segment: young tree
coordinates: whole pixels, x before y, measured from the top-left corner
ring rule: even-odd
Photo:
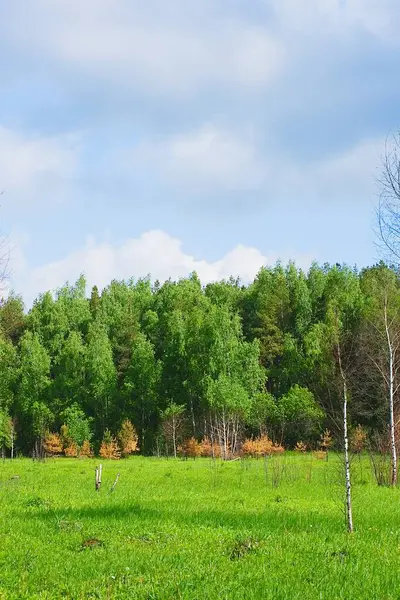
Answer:
[[[352,345],[360,318],[362,306],[362,298],[358,275],[347,267],[334,266],[328,273],[325,290],[324,289],[325,317],[324,322],[317,323],[311,329],[307,336],[306,341],[308,356],[314,367],[320,368],[324,377],[333,379],[338,393],[338,399],[341,404],[341,423],[343,446],[345,481],[345,509],[347,528],[349,532],[353,532],[353,523],[351,481],[349,446],[349,434],[348,411],[349,393],[347,372],[352,353]]]
[[[217,307],[209,314],[208,333],[210,340],[207,365],[208,372],[205,378],[206,399],[211,410],[210,417],[214,429],[217,433],[223,453],[227,458],[229,446],[232,452],[236,451],[240,431],[244,423],[248,420],[255,397],[265,389],[266,374],[260,363],[260,345],[257,339],[247,343],[243,339],[240,320],[226,309]]]
[[[82,447],[85,441],[90,442],[92,435],[90,419],[86,417],[86,416],[82,409],[75,403],[68,407],[62,412],[60,416],[64,425],[63,435],[69,445],[74,442],[78,448]]]
[[[387,399],[391,457],[391,484],[396,486],[398,473],[396,439],[395,405],[400,384],[399,374],[400,366],[400,288],[398,278],[396,273],[382,263],[374,268],[365,270],[362,275],[362,284],[366,298],[366,325],[364,331],[364,350],[370,367],[381,377],[383,383],[387,390]]]
[[[277,406],[277,418],[281,427],[282,443],[285,433],[289,440],[293,445],[296,441],[307,439],[316,434],[319,430],[324,414],[321,408],[316,402],[312,393],[306,388],[295,385],[289,391],[286,395],[279,399]]]
[[[177,448],[178,440],[182,430],[184,419],[185,406],[176,404],[172,402],[161,412],[162,431],[167,442],[172,442],[174,457],[177,458]]]
[[[122,424],[120,429],[118,433],[118,439],[121,450],[122,456],[127,456],[137,451],[138,449],[138,437],[136,433],[135,429],[131,422],[127,419],[125,419]]]
[[[255,394],[247,421],[249,426],[256,429],[261,436],[270,435],[270,431],[274,429],[278,421],[278,407],[275,398],[269,392],[260,392]]]
[[[217,379],[211,379],[207,389],[207,397],[213,418],[213,428],[219,443],[221,451],[221,455],[225,460],[236,453],[238,445],[238,437],[240,429],[240,425],[247,419],[251,411],[252,399],[242,384],[225,374],[221,374]]]
[[[121,453],[116,439],[107,428],[104,433],[102,442],[100,448],[99,453],[102,458],[116,460],[120,459]]]

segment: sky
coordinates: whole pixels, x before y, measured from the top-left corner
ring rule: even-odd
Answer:
[[[374,231],[379,171],[386,138],[400,127],[400,2],[394,0],[159,0],[0,0],[0,147],[1,231],[9,239],[11,278],[7,286],[24,295],[28,305],[40,293],[76,280],[83,271],[90,285],[106,286],[111,280],[150,275],[155,279],[180,278],[196,270],[204,283],[233,275],[249,282],[263,265],[291,259],[306,270],[312,261],[367,266],[379,258]]]

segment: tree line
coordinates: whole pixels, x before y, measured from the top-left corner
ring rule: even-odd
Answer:
[[[112,439],[129,420],[135,428],[141,453],[174,452],[183,439],[216,440],[225,455],[238,450],[244,438],[266,435],[276,443],[291,448],[298,442],[314,446],[326,428],[343,441],[343,383],[347,396],[347,416],[349,431],[361,425],[372,439],[392,446],[392,458],[397,469],[395,450],[397,439],[397,400],[400,381],[400,289],[398,271],[382,263],[359,271],[346,265],[312,265],[307,274],[292,263],[285,266],[263,267],[249,286],[233,278],[203,286],[195,272],[183,280],[151,283],[150,278],[113,282],[101,292],[94,286],[89,297],[83,275],[74,285],[67,284],[53,294],[49,292],[40,295],[26,312],[22,298],[12,293],[0,303],[0,444],[5,454],[31,454],[49,433],[61,432],[66,426],[78,447],[89,441],[97,452],[105,436]]]

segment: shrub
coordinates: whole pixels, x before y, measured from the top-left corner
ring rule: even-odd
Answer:
[[[316,401],[311,391],[298,385],[294,385],[285,396],[281,397],[277,404],[277,418],[280,426],[285,433],[285,439],[294,444],[295,441],[301,439],[311,439],[319,430],[320,424],[324,416],[324,413]]]
[[[48,433],[44,440],[44,448],[46,453],[50,455],[57,455],[62,454],[63,450],[63,446],[59,434],[55,433]]]
[[[367,434],[364,428],[360,424],[351,432],[350,439],[350,447],[352,452],[357,453],[361,453],[365,449],[367,441]]]
[[[69,435],[68,429],[67,425],[63,424],[60,429],[60,439],[63,446],[64,447],[66,447],[70,445],[72,441]]]
[[[284,448],[280,445],[274,443],[265,435],[264,435],[255,439],[246,439],[242,446],[242,452],[244,456],[254,457],[258,458],[264,456],[275,454],[279,454],[284,452]]]
[[[120,459],[121,453],[118,444],[117,440],[112,436],[109,430],[105,430],[99,453],[100,457],[107,459],[112,459],[116,460]]]
[[[297,452],[305,453],[307,450],[307,446],[303,441],[299,441],[296,443],[295,450]]]
[[[127,418],[122,424],[121,428],[118,434],[118,439],[122,455],[127,456],[139,450],[138,445],[138,439],[136,431],[132,423]]]
[[[194,458],[198,457],[202,455],[202,444],[197,441],[193,436],[191,439],[185,440],[183,444],[178,447],[178,453],[183,456]]]
[[[322,449],[327,451],[332,445],[333,443],[333,438],[330,431],[328,429],[324,429],[326,430],[321,435],[319,444],[321,448]]]
[[[117,442],[115,439],[109,443],[102,442],[100,449],[99,454],[102,458],[116,460],[120,459],[121,453]]]
[[[75,442],[71,442],[64,450],[65,456],[70,457],[77,457],[78,455],[78,450],[79,450],[77,445]]]
[[[218,444],[212,443],[207,437],[202,440],[202,441],[200,445],[201,447],[201,456],[204,457],[220,457],[221,452],[220,445]]]
[[[322,460],[326,459],[327,453],[326,451],[322,450],[316,450],[318,451],[314,451],[313,454],[314,457],[320,460]]]
[[[90,443],[87,439],[83,443],[79,453],[80,457],[91,457],[94,455],[93,454]]]

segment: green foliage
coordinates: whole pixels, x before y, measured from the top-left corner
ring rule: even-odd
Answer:
[[[151,450],[151,436],[152,430],[157,422],[157,393],[161,375],[161,362],[156,359],[153,344],[140,332],[134,339],[132,344],[130,360],[125,375],[123,385],[123,394],[125,402],[124,407],[124,417],[132,416],[138,430],[143,450]]]
[[[253,427],[260,430],[260,431],[267,430],[276,425],[278,421],[278,409],[276,401],[272,394],[265,392],[260,392],[255,395],[248,418],[248,423]]]
[[[14,398],[15,385],[18,379],[17,352],[16,348],[9,342],[0,337],[0,410],[9,410],[13,402]]]
[[[44,402],[34,401],[31,408],[32,422],[32,430],[35,437],[42,439],[46,436],[45,435],[51,426],[54,419],[54,416],[50,410]]]
[[[32,402],[42,400],[48,389],[50,384],[49,376],[50,372],[50,358],[44,347],[43,347],[37,334],[27,331],[22,338],[20,349],[20,366],[19,397],[25,406],[29,406]]]
[[[11,447],[12,429],[12,424],[9,414],[3,410],[0,410],[0,448],[4,449]]]
[[[88,340],[85,359],[87,406],[90,413],[96,420],[100,429],[103,430],[106,426],[110,424],[114,411],[113,403],[117,380],[117,374],[113,359],[112,348],[105,326],[98,321],[94,321],[90,327],[88,336]]]
[[[88,419],[82,409],[75,403],[64,410],[60,415],[63,423],[67,426],[67,436],[69,441],[74,443],[79,447],[81,447],[84,441],[90,441],[93,435],[91,429],[90,419]]]
[[[11,293],[7,299],[0,300],[0,329],[5,339],[15,345],[18,343],[23,333],[25,326],[24,304],[21,297]]]
[[[161,411],[161,418],[163,421],[176,418],[182,416],[185,410],[185,405],[178,405],[172,402],[165,408],[165,409]]]
[[[286,434],[292,442],[306,439],[318,432],[324,417],[324,413],[316,401],[311,391],[296,385],[290,389],[288,393],[279,400],[277,406],[277,417],[282,430],[286,432]]]
[[[83,432],[70,434],[80,441],[90,425],[94,447],[99,447],[105,428],[115,437],[123,421],[129,419],[137,431],[140,450],[151,455],[158,447],[161,415],[171,401],[185,410],[185,434],[198,440],[224,428],[236,431],[225,444],[236,443],[238,431],[250,436],[267,431],[277,440],[290,445],[298,435],[316,445],[323,426],[328,428],[337,436],[336,417],[341,405],[341,384],[338,363],[338,347],[348,380],[349,420],[380,431],[387,412],[386,391],[382,379],[372,377],[371,358],[382,368],[387,360],[378,331],[382,330],[382,306],[386,306],[389,322],[396,339],[400,337],[400,287],[397,271],[380,264],[359,273],[344,265],[312,265],[307,274],[291,263],[285,267],[279,263],[272,267],[263,267],[249,286],[233,278],[203,287],[196,273],[178,281],[151,284],[149,278],[111,282],[102,292],[94,285],[88,298],[84,276],[72,285],[67,283],[54,294],[47,292],[36,299],[30,311],[25,315],[22,299],[12,294],[0,303],[0,409],[10,414],[16,424],[16,447],[24,452],[29,452],[35,441],[33,426],[33,407],[36,402],[50,411],[55,428],[62,426],[66,409],[81,414],[77,421]],[[309,398],[308,408],[301,408],[300,398]],[[293,416],[295,403],[300,416]]]
[[[227,414],[234,414],[239,415],[245,418],[250,414],[251,406],[251,399],[248,393],[241,383],[233,380],[227,375],[223,374],[214,380],[210,380],[207,390],[207,399],[212,410],[221,411],[226,411]]]

